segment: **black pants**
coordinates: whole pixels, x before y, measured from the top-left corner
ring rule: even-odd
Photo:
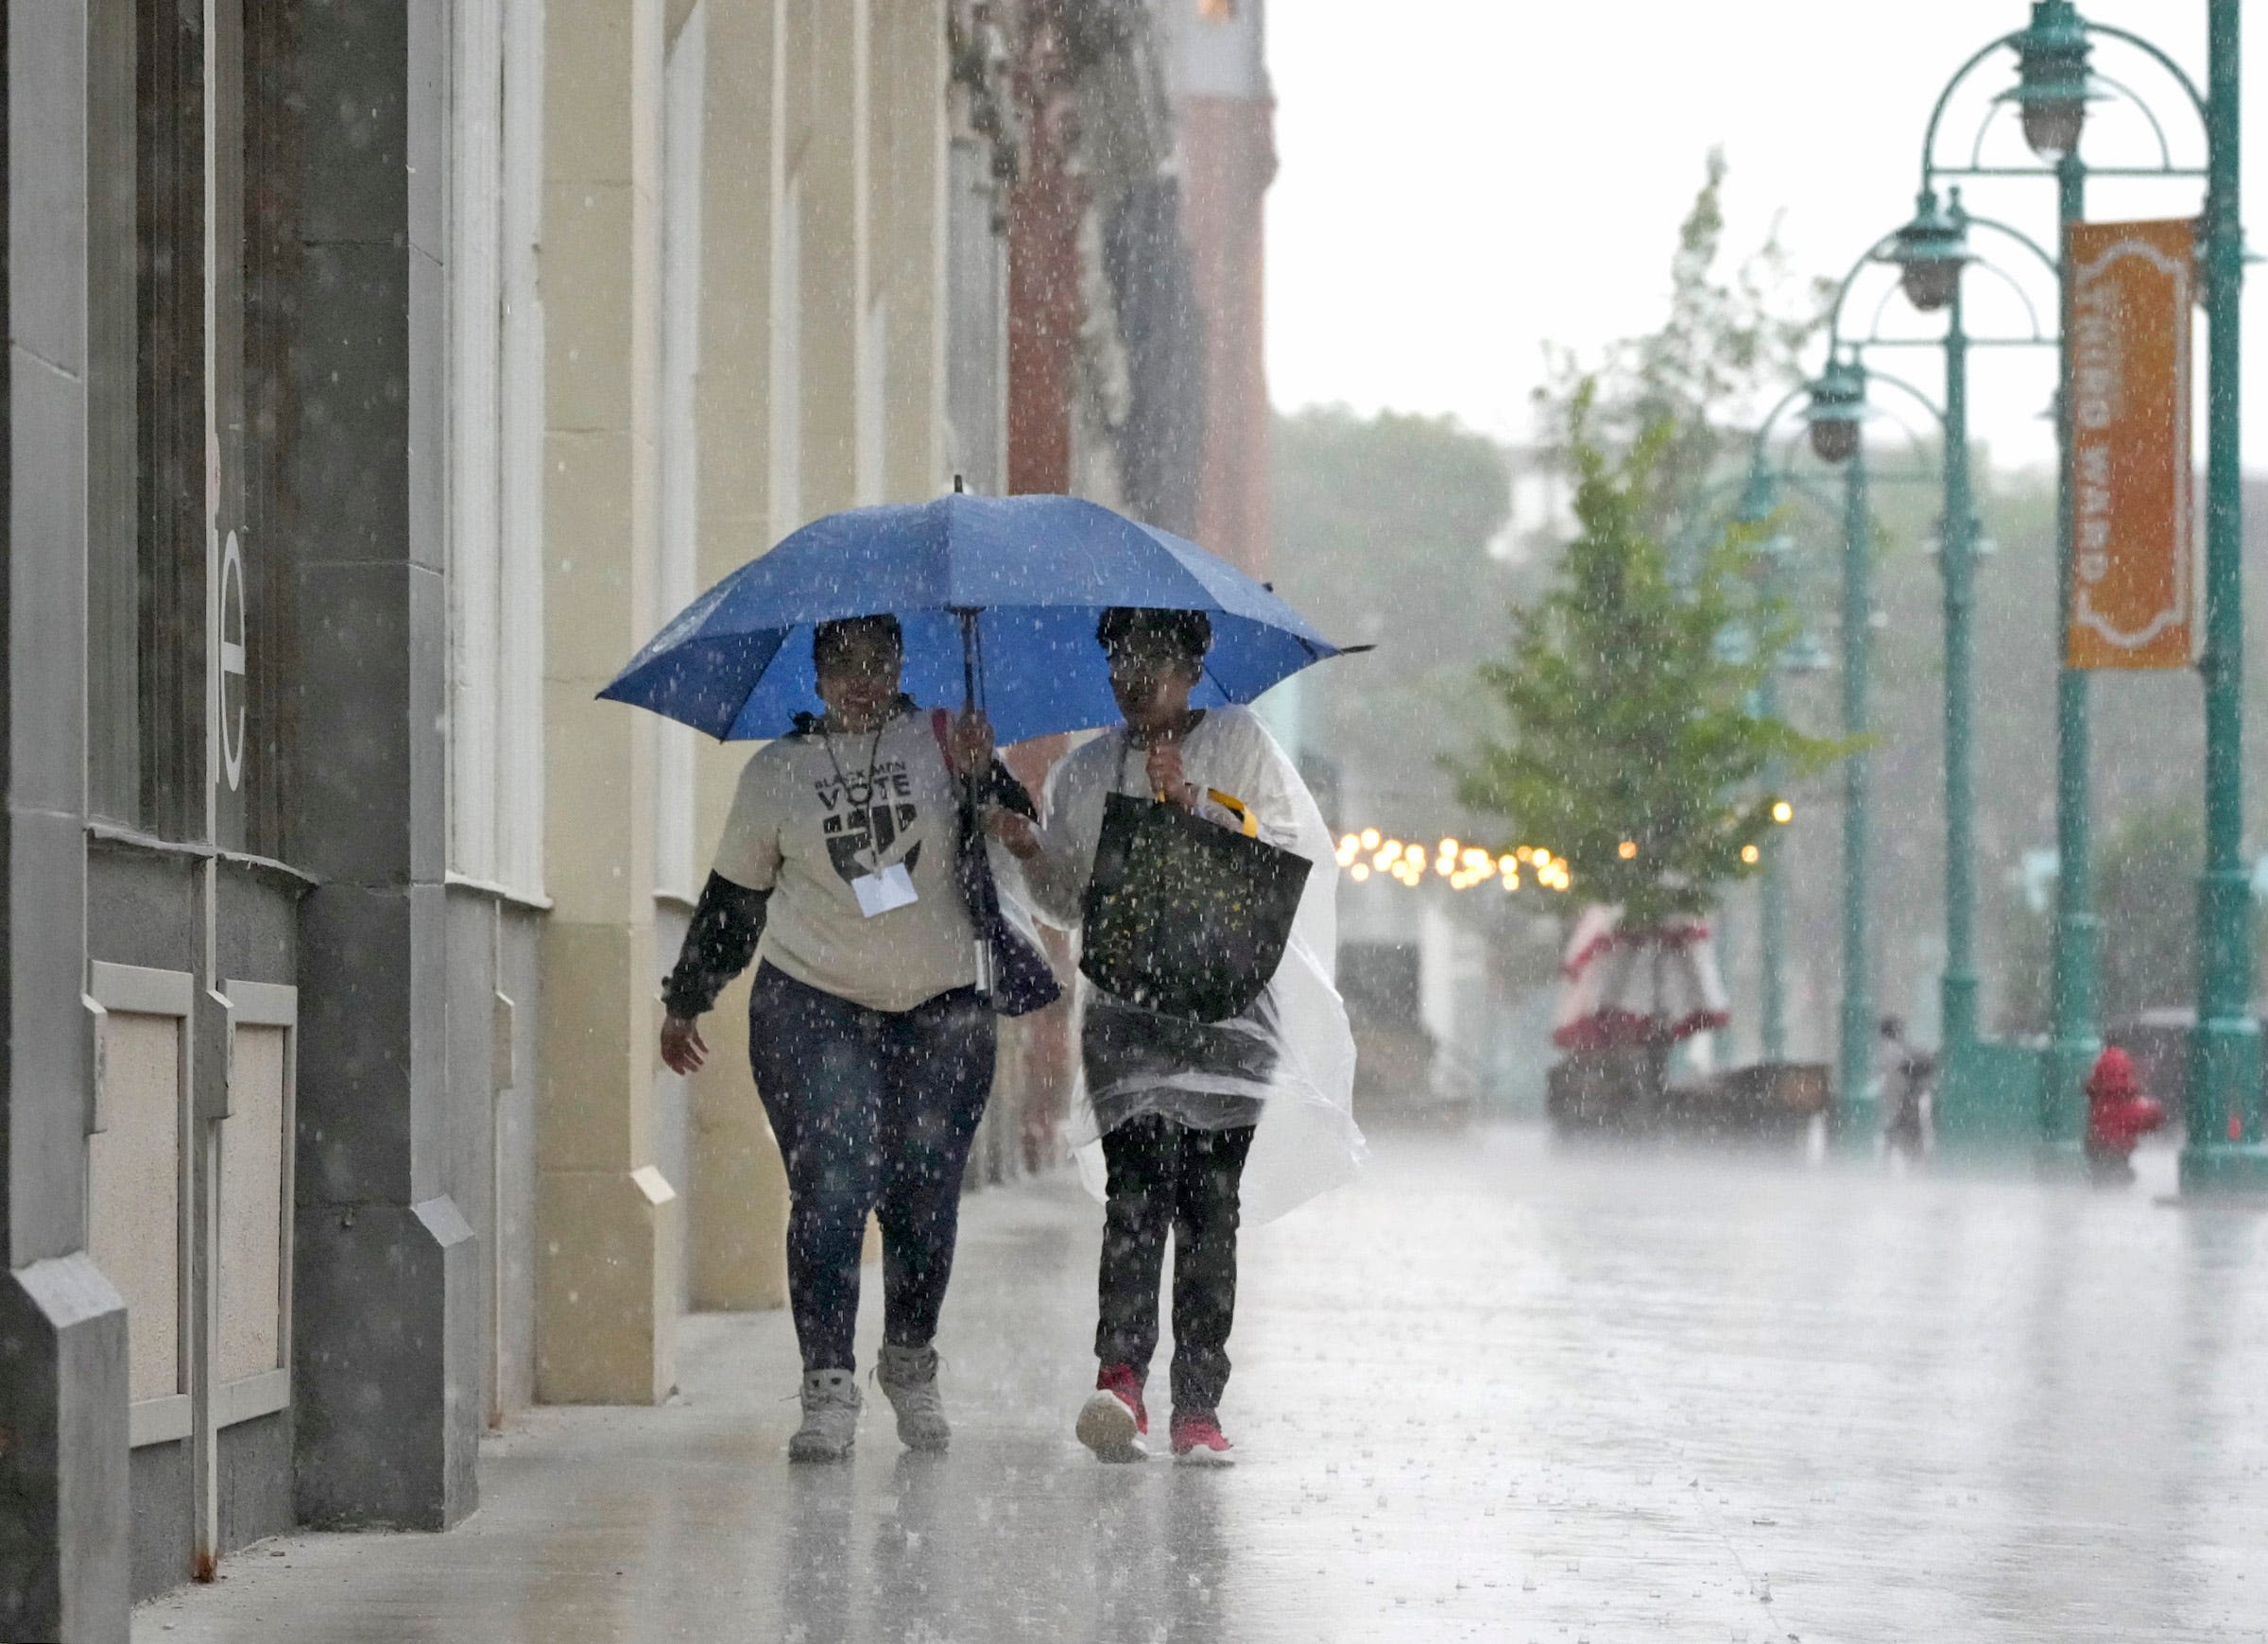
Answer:
[[[1099,1273],[1099,1315],[1095,1351],[1103,1364],[1127,1364],[1144,1377],[1158,1343],[1160,1274],[1168,1227],[1175,1239],[1173,1408],[1177,1415],[1214,1414],[1230,1372],[1227,1348],[1235,1303],[1240,1178],[1257,1127],[1192,1130],[1154,1114],[1127,1120],[1101,1138],[1108,1168],[1107,1213]]]
[[[795,981],[767,965],[754,978],[750,1002],[750,1054],[758,1089],[784,1160],[790,1192],[787,1259],[791,1306],[805,1369],[852,1369],[862,1246],[868,1211],[878,1219],[884,1240],[885,1340],[895,1345],[924,1346],[935,1334],[952,1267],[967,1154],[989,1092],[994,1068],[995,1019],[974,989],[956,989],[902,1013],[872,1010]]]

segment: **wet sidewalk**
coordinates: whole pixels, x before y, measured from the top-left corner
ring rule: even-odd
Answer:
[[[2116,1196],[2011,1182],[1902,1179],[1768,1162],[1555,1154],[1538,1135],[1513,1133],[1383,1138],[1365,1183],[1248,1239],[1227,1422],[1244,1464],[1232,1472],[1095,1465],[1069,1436],[1087,1382],[1099,1212],[1066,1180],[972,1198],[943,1336],[955,1448],[936,1463],[902,1457],[878,1394],[849,1468],[788,1469],[795,1360],[783,1314],[686,1320],[679,1404],[650,1411],[539,1410],[484,1451],[481,1512],[445,1536],[300,1536],[238,1554],[217,1585],[153,1601],[135,1619],[146,1644],[797,1640],[805,1644],[1461,1639],[1830,1641],[2268,1639],[2268,1217],[2164,1205],[2171,1160],[2154,1157],[2141,1190]]]

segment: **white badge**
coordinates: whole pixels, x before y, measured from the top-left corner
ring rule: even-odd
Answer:
[[[853,880],[851,884],[864,916],[869,918],[916,902],[919,897],[903,863],[896,863],[873,874],[863,875]]]

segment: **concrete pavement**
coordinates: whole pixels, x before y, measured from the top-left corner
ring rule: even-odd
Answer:
[[[877,1394],[850,1467],[788,1470],[795,1359],[784,1315],[702,1316],[686,1322],[680,1402],[655,1410],[541,1410],[484,1449],[480,1513],[445,1536],[299,1536],[232,1558],[219,1584],[145,1605],[133,1635],[148,1644],[378,1644],[470,1639],[585,1644],[637,1640],[961,1641],[1586,1640],[2268,1640],[2268,1223],[2253,1212],[2169,1207],[2170,1158],[2150,1156],[2141,1190],[2116,1195],[2004,1181],[1908,1178],[1763,1160],[1555,1152],[1532,1132],[1458,1137],[1385,1136],[1364,1183],[1247,1239],[1233,1384],[1223,1414],[1244,1464],[1228,1474],[1093,1464],[1069,1435],[1087,1381],[1099,1212],[1066,1180],[971,1199],[943,1341],[956,1446],[939,1462],[902,1457]]]

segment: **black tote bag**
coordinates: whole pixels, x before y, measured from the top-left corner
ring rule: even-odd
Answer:
[[[1218,1022],[1247,1012],[1280,965],[1312,865],[1306,858],[1190,814],[1165,802],[1113,794],[1107,797],[1093,870],[1084,899],[1082,972],[1105,991],[1148,1010],[1198,1022]],[[1227,796],[1211,796],[1241,811]]]

